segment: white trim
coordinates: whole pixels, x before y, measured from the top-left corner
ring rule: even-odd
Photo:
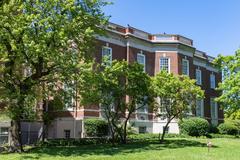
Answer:
[[[195,59],[194,58],[193,63],[196,67],[197,66],[203,67],[210,71],[214,72],[219,73],[219,70],[211,66],[207,65],[207,62],[200,62]]]
[[[103,53],[104,49],[107,49],[110,50],[110,56],[109,56],[109,61],[111,61],[109,63],[112,64],[112,48],[111,47],[107,47],[107,46],[102,46],[102,60],[103,60],[103,58],[105,55],[104,55],[104,52]],[[102,61],[102,62],[104,62]]]
[[[201,69],[198,69],[198,67],[195,71],[196,84],[198,85],[202,85],[202,73]],[[200,83],[198,83],[197,74],[198,73],[200,73],[199,78],[200,76]]]
[[[200,117],[204,117],[204,99],[200,99],[196,100],[196,116],[198,116],[197,113],[197,107],[200,107]],[[200,106],[197,106],[197,101],[200,101]]]
[[[101,36],[97,35],[95,38],[102,41],[118,45],[124,47],[126,46],[125,40],[124,40],[120,37],[115,37],[111,36],[105,37],[107,36]]]
[[[168,73],[170,73],[171,69],[170,68],[170,64],[171,60],[170,62],[170,57],[162,56],[159,58],[159,71],[161,71],[161,59],[163,58],[168,59]]]
[[[215,89],[216,87],[216,78],[215,74],[211,73],[210,76],[210,88]]]
[[[215,125],[219,124],[218,123],[218,119],[219,121],[218,116],[218,107],[217,102],[214,101],[214,97],[211,97],[210,100],[210,108],[211,118],[211,122]],[[213,112],[212,108],[213,109],[214,106],[215,113],[215,115],[213,115],[212,110]],[[212,105],[213,103],[214,105],[213,107]]]
[[[137,56],[137,61],[138,63],[143,65],[144,69],[143,67],[145,73],[146,71],[146,56],[142,53],[138,53]],[[142,57],[144,61],[143,64],[138,62],[138,56]]]
[[[185,59],[182,59],[181,69],[182,71],[182,76],[183,74],[183,63],[184,61],[187,62],[187,74],[185,75],[189,76],[189,60]]]

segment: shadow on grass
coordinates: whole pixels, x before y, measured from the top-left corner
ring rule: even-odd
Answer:
[[[78,156],[85,157],[91,155],[95,155],[114,156],[120,154],[122,155],[127,154],[132,154],[149,150],[153,150],[158,151],[162,150],[171,149],[190,147],[206,147],[206,143],[203,143],[196,140],[180,139],[167,139],[164,144],[159,144],[157,141],[153,142],[136,142],[123,145],[119,145],[115,147],[113,147],[110,145],[88,145],[76,147],[58,147],[38,148],[34,148],[30,150],[28,150],[28,153],[33,153],[31,154],[26,154],[21,156],[22,159],[38,159],[42,157],[43,156],[58,156],[63,157],[74,156]],[[218,146],[214,146],[212,147],[216,147]]]

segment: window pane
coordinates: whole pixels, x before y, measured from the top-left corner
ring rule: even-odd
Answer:
[[[146,133],[146,127],[139,127],[139,133]]]
[[[70,137],[70,130],[64,130],[66,140],[67,139],[71,138]]]
[[[196,101],[196,116],[200,117],[204,117],[204,113],[202,112],[204,112],[203,99],[199,99],[197,100]]]
[[[1,128],[0,129],[0,134],[3,135],[8,135],[8,128],[7,127],[3,127]]]
[[[111,65],[112,61],[112,49],[108,47],[103,47],[102,50],[102,57],[103,65],[107,66]]]
[[[163,57],[161,57],[160,60],[160,70],[166,70],[168,73],[170,71],[169,64],[169,58]]]
[[[211,109],[211,115],[212,119],[216,119],[217,117],[217,104],[214,100],[214,98],[211,98],[210,103],[211,107],[210,105]]]
[[[212,74],[210,76],[210,87],[214,89],[215,87],[215,76],[216,75]]]
[[[183,59],[182,62],[182,74],[185,75],[189,75],[189,64],[188,60]]]
[[[202,70],[196,69],[196,84],[201,85],[202,84],[201,71]]]
[[[141,54],[137,54],[137,61],[138,63],[143,65],[144,69],[145,72],[145,55]]]

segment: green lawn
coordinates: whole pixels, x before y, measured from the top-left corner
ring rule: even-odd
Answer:
[[[77,147],[63,147],[41,148],[31,149],[28,153],[20,154],[6,154],[0,155],[0,160],[32,160],[36,159],[45,160],[83,160],[240,160],[240,139],[224,138],[215,139],[211,139],[214,145],[208,154],[206,145],[207,139],[199,139],[193,138],[189,139],[179,138],[171,138],[166,141],[165,145],[152,142],[151,144],[145,143],[137,143],[124,145],[120,145],[114,148],[109,145],[99,145],[95,146],[93,145]]]

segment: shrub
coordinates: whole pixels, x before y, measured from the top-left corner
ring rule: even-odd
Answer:
[[[206,137],[211,138],[238,138],[240,137],[232,135],[222,134],[214,134],[212,133],[210,134]]]
[[[218,126],[219,132],[220,134],[224,134],[235,135],[238,133],[238,129],[233,123],[229,122],[224,122],[226,123],[223,123]]]
[[[159,142],[159,134],[151,133],[146,133],[142,134],[134,134],[128,135],[128,141],[133,142],[148,142],[150,143]],[[188,135],[180,134],[176,134],[170,133],[165,135],[167,139],[168,138],[189,138],[189,136]]]
[[[38,146],[43,147],[48,147],[65,146],[77,146],[86,145],[90,145],[95,144],[93,145],[102,144],[106,144],[110,143],[110,139],[106,138],[82,138],[80,139],[50,139],[46,141],[42,141],[37,144]]]
[[[209,129],[209,133],[211,133],[218,134],[219,132],[218,128],[216,127],[218,126],[210,125]]]
[[[108,134],[108,126],[107,122],[101,119],[87,119],[84,121],[85,131],[86,135],[89,137],[100,137],[107,136]]]
[[[195,117],[193,118],[183,119],[183,120],[179,122],[180,132],[184,134],[188,134],[187,135],[199,137],[200,136],[206,136],[208,134],[209,130],[209,124],[207,120],[201,118]]]

